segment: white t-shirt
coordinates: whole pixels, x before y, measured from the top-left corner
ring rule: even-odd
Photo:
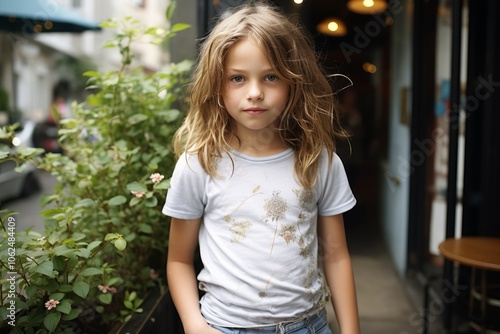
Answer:
[[[275,155],[255,158],[233,151],[234,168],[228,156],[222,158],[218,166],[219,177],[212,178],[204,172],[196,156],[181,156],[174,170],[163,211],[165,215],[181,219],[193,219],[203,217],[199,233],[200,253],[204,268],[198,276],[200,289],[206,292],[201,300],[201,311],[208,323],[229,327],[255,327],[271,325],[277,322],[299,319],[316,312],[324,306],[329,295],[318,261],[317,215],[328,216],[340,214],[352,208],[356,202],[351,190],[340,158],[335,155],[330,169],[326,149],[322,154],[317,184],[311,189],[302,188],[294,176],[294,164],[295,154],[291,148]]]

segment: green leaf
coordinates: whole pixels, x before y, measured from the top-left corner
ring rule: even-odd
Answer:
[[[47,241],[52,245],[53,245],[58,241],[59,237],[56,233],[54,233],[49,235]]]
[[[178,24],[174,24],[171,29],[172,32],[177,32],[182,31],[191,27],[189,24],[181,23],[176,23]]]
[[[41,263],[35,267],[34,271],[44,275],[46,276],[53,277],[53,268],[54,270],[53,262],[51,261],[46,261]]]
[[[15,171],[19,173],[23,172],[26,167],[26,164],[23,164],[19,166],[14,168]]]
[[[108,233],[105,237],[105,241],[109,241],[114,240],[120,237],[117,233]]]
[[[148,207],[154,207],[156,206],[158,202],[157,198],[153,196],[154,197],[147,198],[145,202],[145,205]]]
[[[114,245],[118,250],[122,251],[126,248],[127,242],[123,239],[118,239],[114,241]]]
[[[77,232],[76,232],[71,235],[71,239],[75,241],[78,241],[86,238],[86,234]]]
[[[151,35],[155,36],[160,34],[161,33],[165,33],[165,30],[161,28],[155,27],[150,27],[143,33],[147,35]]]
[[[44,321],[44,325],[50,332],[54,332],[56,329],[61,318],[61,313],[56,311],[57,312],[51,312],[47,315],[45,317]]]
[[[137,197],[134,197],[130,200],[129,205],[131,207],[132,207],[136,205],[141,202],[142,199]]]
[[[136,114],[128,119],[128,123],[132,125],[134,125],[138,123],[142,122],[148,119],[148,116],[143,114]]]
[[[27,158],[35,156],[39,154],[43,153],[43,150],[38,148],[28,147],[23,147],[18,150],[19,155],[23,158]]]
[[[90,250],[89,250],[86,248],[81,248],[77,250],[76,251],[77,255],[78,255],[83,258],[88,259],[90,255]]]
[[[176,8],[176,1],[171,1],[167,8],[166,13],[166,18],[168,22],[171,22],[172,20],[172,18]]]
[[[154,189],[161,190],[168,190],[170,187],[170,180],[162,180],[162,181],[154,186]]]
[[[134,291],[132,291],[128,296],[128,300],[133,301],[137,298],[137,293]]]
[[[56,306],[56,310],[60,312],[65,314],[69,314],[71,310],[71,304],[66,300],[62,300],[61,303]]]
[[[84,299],[86,298],[88,294],[90,289],[88,284],[82,281],[80,281],[75,284],[73,288],[73,292],[76,292],[74,293]]]
[[[132,310],[133,308],[133,303],[127,300],[124,301],[124,306],[129,309]]]
[[[146,192],[148,191],[147,187],[143,184],[138,182],[132,182],[127,185],[127,190],[137,192]]]
[[[153,230],[150,225],[146,224],[140,224],[139,226],[139,230],[144,233],[148,234],[152,234],[153,232]]]
[[[63,315],[62,319],[65,321],[70,321],[78,317],[80,313],[77,309],[71,309],[71,311],[67,314]]]
[[[127,201],[126,197],[121,195],[119,195],[114,197],[109,200],[109,205],[114,206],[120,205],[126,203]]]
[[[111,293],[107,292],[109,293],[101,294],[99,295],[99,299],[102,303],[106,304],[110,304],[112,300],[112,296]]]
[[[78,184],[78,188],[83,189],[87,188],[92,186],[92,182],[91,182],[87,180],[80,180]],[[75,208],[85,206],[83,205],[78,205],[78,202],[75,206]],[[93,202],[94,201],[90,199],[86,199],[82,201],[89,201]],[[84,205],[87,206],[89,205]]]
[[[63,239],[62,245],[56,247],[54,250],[58,255],[64,254],[64,255],[68,254],[73,252],[76,245],[76,242],[73,240],[69,239],[65,239],[64,241]]]
[[[73,254],[74,250],[69,248],[64,244],[59,246],[58,246],[54,248],[54,253],[57,255],[63,256],[67,256]]]
[[[98,275],[102,274],[102,271],[100,269],[91,267],[92,268],[87,268],[83,270],[80,274],[82,276],[91,276]]]
[[[70,270],[76,267],[79,261],[80,260],[76,257],[78,256],[68,256],[67,266],[67,270]]]
[[[61,272],[65,270],[66,266],[66,262],[64,257],[60,256],[54,256],[52,260],[53,264],[53,269],[59,272]]]
[[[57,292],[57,293],[52,294],[48,297],[51,299],[59,301],[63,298],[65,294],[61,292]]]
[[[90,243],[87,247],[88,250],[91,251],[95,249],[97,247],[103,242],[101,241],[94,241]]]
[[[62,209],[54,208],[50,209],[42,210],[40,213],[43,217],[48,218],[50,218],[56,215],[60,214],[64,212]]]
[[[87,71],[82,74],[82,75],[88,77],[99,77],[100,75],[100,73],[95,71]]]
[[[119,285],[123,283],[123,279],[119,277],[115,277],[110,279],[107,281],[107,284],[108,286]]]
[[[1,210],[0,213],[5,214],[2,216],[2,220],[4,221],[8,221],[7,219],[12,216],[14,216],[20,214],[20,213],[15,211]]]
[[[68,284],[64,284],[66,285],[61,285],[58,290],[61,292],[65,293],[73,291],[73,286]]]
[[[78,208],[87,207],[91,206],[95,204],[94,200],[88,198],[78,201],[74,206],[74,208]]]

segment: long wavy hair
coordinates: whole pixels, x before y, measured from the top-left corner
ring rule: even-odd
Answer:
[[[326,148],[330,162],[335,151],[336,138],[346,136],[339,122],[337,101],[327,76],[319,63],[311,40],[301,27],[290,20],[280,10],[265,2],[259,1],[245,4],[223,14],[211,33],[203,40],[189,90],[188,98],[189,110],[183,123],[176,133],[174,140],[175,153],[178,157],[184,152],[197,155],[201,165],[210,176],[217,176],[217,163],[223,154],[229,155],[231,148],[228,142],[234,127],[233,120],[224,108],[222,101],[224,70],[224,62],[231,46],[243,38],[251,37],[265,49],[270,63],[280,78],[290,85],[289,101],[278,120],[277,133],[283,141],[294,150],[296,159],[294,166],[295,174],[302,186],[310,188],[316,183],[321,151]]]

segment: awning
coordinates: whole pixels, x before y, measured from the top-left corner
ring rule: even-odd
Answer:
[[[0,30],[27,34],[53,32],[82,32],[88,30],[100,30],[98,23],[85,19],[82,15],[75,11],[60,5],[54,0],[0,0]]]

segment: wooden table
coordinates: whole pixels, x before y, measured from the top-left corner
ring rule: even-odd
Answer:
[[[469,303],[469,313],[472,314],[474,293],[476,288],[476,269],[481,270],[481,287],[480,285],[481,314],[482,322],[481,331],[486,333],[485,318],[486,320],[487,293],[486,271],[500,271],[500,238],[484,237],[463,237],[458,239],[453,238],[445,240],[439,245],[439,249],[442,255],[447,259],[456,263],[467,266],[472,267],[471,278],[471,289]]]

